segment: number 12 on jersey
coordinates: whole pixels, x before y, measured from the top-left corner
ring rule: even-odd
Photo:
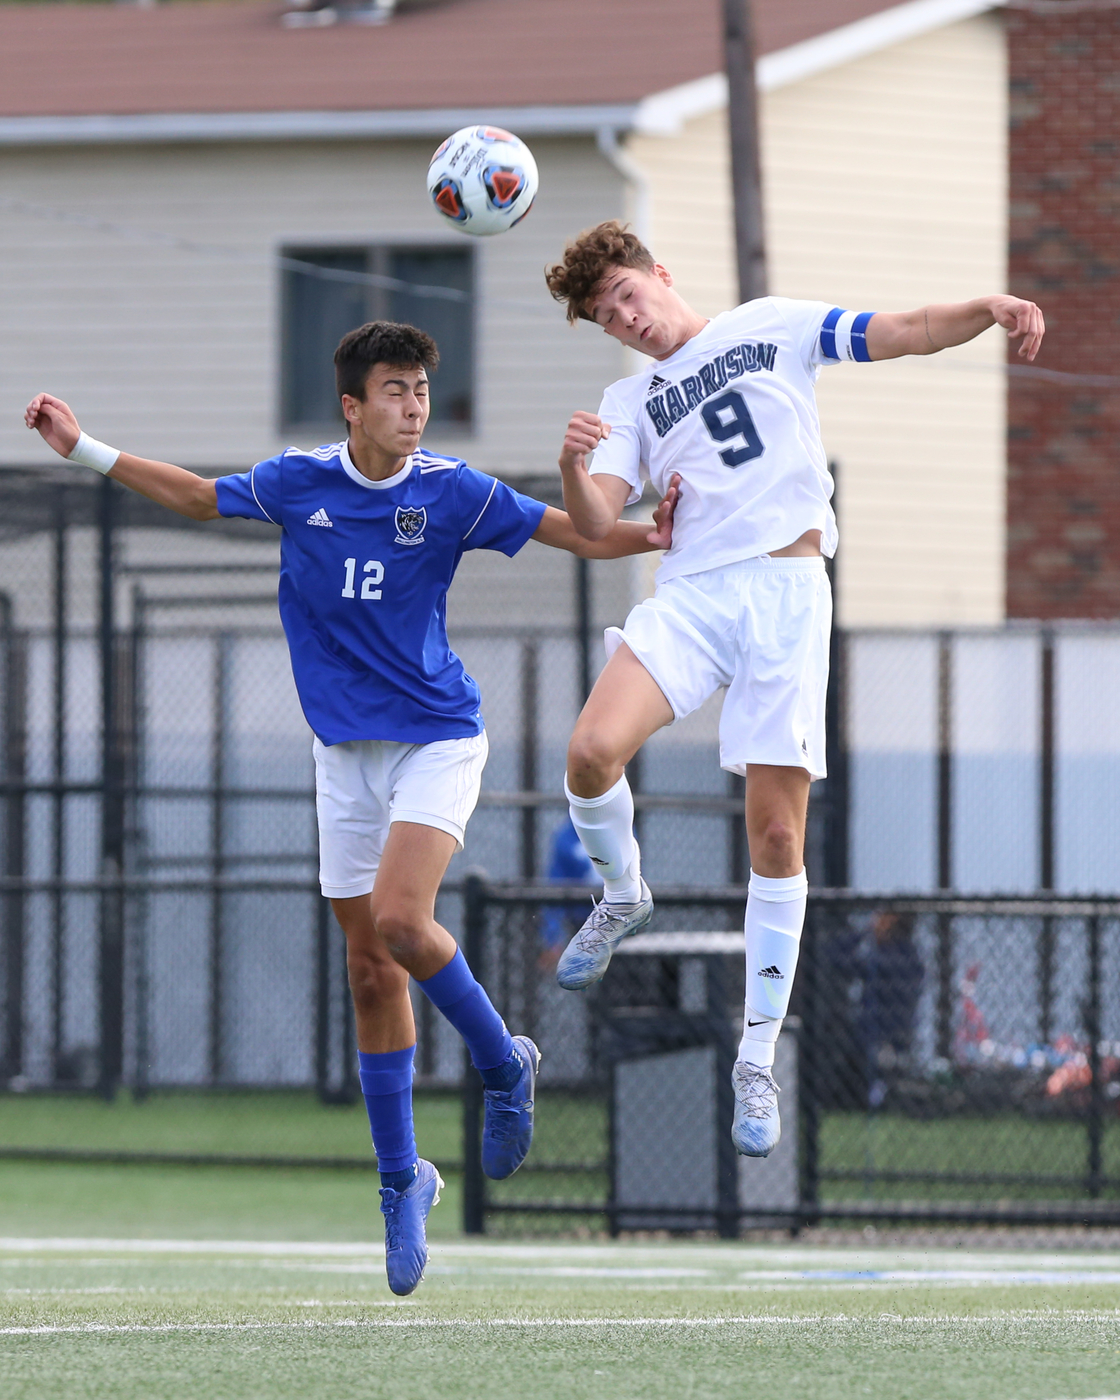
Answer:
[[[363,572],[369,576],[363,580],[360,595],[361,600],[371,601],[382,599],[382,590],[378,586],[384,581],[384,566],[380,561],[370,560],[363,565]],[[344,598],[356,598],[355,585],[357,562],[355,558],[349,558],[344,561],[345,579],[341,595]]]
[[[743,395],[738,390],[730,390],[705,404],[700,412],[711,438],[719,444],[742,438],[744,446],[729,448],[720,452],[719,457],[728,467],[735,468],[761,455],[765,450]]]

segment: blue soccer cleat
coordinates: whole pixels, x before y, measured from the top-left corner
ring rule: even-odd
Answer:
[[[732,1139],[737,1151],[742,1155],[758,1158],[767,1157],[780,1140],[781,1128],[777,1097],[779,1091],[770,1070],[744,1061],[738,1061],[733,1065],[732,1078],[735,1100]]]
[[[535,1080],[540,1061],[540,1052],[532,1040],[524,1036],[515,1036],[513,1045],[524,1065],[521,1077],[510,1090],[484,1090],[484,1117],[481,1154],[482,1167],[485,1175],[494,1180],[506,1179],[518,1169],[529,1152],[533,1134]]]
[[[595,905],[590,915],[564,951],[557,965],[557,980],[562,989],[579,990],[603,978],[614,950],[623,939],[637,932],[651,920],[654,906],[649,887],[641,880],[641,898],[635,903],[611,903],[605,900]]]
[[[389,1287],[394,1294],[405,1297],[413,1292],[421,1280],[428,1258],[426,1239],[426,1220],[431,1209],[439,1200],[439,1193],[444,1183],[435,1167],[428,1161],[419,1159],[416,1179],[402,1192],[386,1186],[380,1189],[382,1203],[380,1208],[386,1223],[386,1265]]]

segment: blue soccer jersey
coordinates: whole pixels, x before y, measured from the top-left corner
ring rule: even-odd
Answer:
[[[291,448],[244,473],[221,478],[216,482],[219,514],[269,521],[282,529],[278,604],[301,704],[311,728],[325,745],[367,739],[419,743],[476,735],[483,729],[479,689],[449,645],[446,633],[446,594],[464,550],[486,547],[514,556],[537,529],[546,507],[455,459],[417,450],[391,479],[371,482],[354,467],[345,442],[306,452]]]

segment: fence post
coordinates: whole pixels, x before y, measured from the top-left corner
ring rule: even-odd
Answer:
[[[707,958],[705,962],[705,998],[707,1019],[715,1029],[716,1105],[717,1123],[727,1125],[734,1116],[735,1103],[732,1073],[737,1051],[737,1041],[727,1011],[726,988],[722,969],[717,959]],[[720,1239],[738,1239],[741,1227],[739,1188],[739,1156],[729,1133],[724,1125],[717,1135],[717,1232]]]
[[[114,546],[116,502],[114,482],[106,475],[100,484],[99,517],[99,569],[100,599],[99,636],[102,712],[101,797],[101,872],[104,883],[100,903],[99,958],[100,1059],[99,1088],[104,1099],[113,1099],[122,1074],[123,1034],[124,921],[121,882],[124,857],[124,817],[119,728],[115,610]]]
[[[825,906],[811,898],[807,908],[800,959],[802,983],[802,1026],[798,1047],[798,1098],[800,1114],[801,1159],[799,1165],[799,1208],[801,1226],[816,1223],[816,1211],[819,1201],[819,1048],[820,946],[819,925]]]
[[[329,1072],[330,1062],[330,973],[331,969],[330,948],[330,905],[324,896],[317,901],[316,939],[316,1087],[319,1100],[324,1103],[330,1102]]]
[[[951,890],[953,882],[953,815],[952,811],[953,745],[953,635],[944,631],[938,638],[937,750],[937,887],[943,891]],[[938,977],[937,1012],[937,1055],[948,1062],[952,1057],[953,1023],[953,922],[949,915],[940,912],[937,916],[937,951],[936,962]]]
[[[828,774],[826,781],[826,827],[824,883],[834,888],[846,888],[850,882],[849,863],[850,789],[849,782],[848,725],[848,644],[846,634],[837,629],[833,631],[830,646],[829,694],[826,701],[826,747]]]
[[[953,836],[952,806],[953,746],[953,671],[952,634],[942,633],[939,638],[938,653],[938,753],[937,798],[938,829],[937,834],[937,881],[939,890],[950,890],[953,882],[952,856]]]
[[[1054,636],[1051,630],[1044,630],[1041,635],[1040,677],[1041,685],[1040,710],[1039,821],[1039,888],[1048,891],[1054,889],[1055,708]],[[1055,949],[1054,920],[1044,916],[1041,928],[1038,956],[1038,970],[1040,993],[1040,1039],[1047,1044],[1052,1036],[1053,980]]]
[[[537,769],[539,690],[539,654],[537,641],[528,638],[521,643],[521,697],[520,788],[525,795],[536,790],[538,775]],[[531,880],[536,876],[538,812],[536,807],[527,803],[520,810],[520,874],[523,879]]]
[[[586,558],[576,557],[574,562],[576,585],[576,625],[580,705],[585,702],[590,693],[592,682],[591,676],[592,614],[590,561]]]
[[[21,879],[25,873],[26,781],[26,696],[27,676],[25,639],[15,633],[12,600],[7,594],[0,594],[0,627],[3,633],[4,711],[3,776],[10,785],[5,807],[4,834],[4,875]],[[5,1028],[3,1078],[13,1080],[22,1074],[23,1058],[25,954],[25,895],[16,888],[4,896]]]
[[[127,762],[129,873],[148,873],[147,852],[144,833],[145,810],[142,795],[145,779],[145,739],[147,728],[147,702],[145,681],[147,613],[142,587],[133,584],[131,603],[131,630],[129,636],[129,685]],[[132,911],[134,1058],[132,1078],[132,1095],[135,1102],[143,1102],[149,1094],[151,1063],[150,1017],[151,1011],[150,965],[151,907],[149,893],[136,891],[129,906]]]
[[[466,1234],[485,1234],[485,1181],[481,1166],[481,1122],[483,1106],[483,1084],[471,1065],[465,1047],[463,1053],[464,1076],[462,1094],[463,1119],[462,1128],[463,1158],[463,1229]],[[479,978],[483,970],[486,911],[486,890],[483,878],[475,872],[466,876],[464,898],[464,955],[473,973]]]
[[[1087,1125],[1087,1190],[1091,1198],[1098,1198],[1101,1192],[1104,1095],[1100,1062],[1101,1018],[1101,952],[1100,919],[1099,915],[1091,915],[1088,920],[1088,996],[1085,1014],[1085,1027],[1089,1042],[1090,1098]]]
[[[214,1086],[221,1082],[226,1060],[224,1052],[224,905],[221,883],[224,874],[226,758],[226,713],[228,706],[228,633],[219,633],[213,641],[213,661],[210,772],[211,793],[210,814],[210,860],[212,880],[209,915],[209,994],[208,1017],[209,1049],[209,1078]]]
[[[53,717],[52,770],[55,788],[52,798],[52,875],[56,885],[51,897],[52,993],[51,1020],[51,1079],[58,1081],[64,1047],[64,980],[66,903],[61,887],[65,872],[66,803],[62,785],[66,777],[66,727],[68,619],[68,538],[67,495],[64,487],[57,487],[54,542],[53,615]]]

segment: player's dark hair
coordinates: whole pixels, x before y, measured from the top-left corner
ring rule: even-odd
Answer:
[[[435,370],[439,363],[439,353],[435,341],[423,331],[410,325],[383,321],[373,321],[347,333],[340,341],[334,355],[337,393],[365,401],[366,383],[370,372],[378,363],[404,368],[421,367],[430,372]]]
[[[567,303],[567,318],[570,324],[581,318],[592,320],[588,306],[594,294],[606,276],[617,267],[629,267],[651,272],[655,265],[653,256],[643,243],[618,220],[608,220],[582,232],[566,247],[561,261],[545,271],[545,278],[549,291],[555,300]]]

